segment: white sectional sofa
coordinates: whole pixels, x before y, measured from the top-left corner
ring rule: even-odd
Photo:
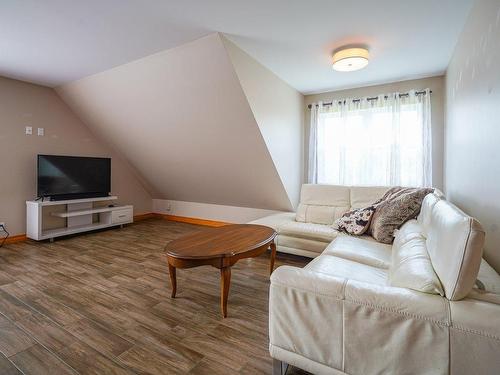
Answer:
[[[283,266],[275,270],[271,278],[269,317],[270,352],[275,362],[274,370],[281,375],[285,362],[316,374],[500,374],[500,277],[482,258],[484,232],[478,222],[461,211],[437,193],[426,195],[418,218],[405,223],[397,234],[394,245],[380,244],[368,236],[357,237],[340,234],[331,228],[332,221],[349,208],[369,205],[386,192],[385,188],[355,188],[319,185],[303,185],[296,221],[295,214],[279,214],[253,222],[274,227],[278,232],[278,250],[316,258],[303,268]],[[421,266],[422,257],[409,257],[409,273],[403,275],[406,287],[392,286],[391,275],[395,273],[393,255],[406,252],[403,246],[421,246],[432,267],[430,271]],[[442,295],[425,293],[415,290],[422,286],[414,276],[430,277],[426,272],[437,276]],[[417,245],[411,239],[421,238]]]

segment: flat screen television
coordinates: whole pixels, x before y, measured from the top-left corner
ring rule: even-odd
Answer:
[[[111,190],[111,158],[84,157],[49,155],[38,155],[37,166],[37,193],[39,198],[49,198],[52,200],[61,200],[108,196]]]

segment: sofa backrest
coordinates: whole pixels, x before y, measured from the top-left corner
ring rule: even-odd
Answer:
[[[422,229],[423,234],[427,237],[427,233],[430,226],[432,215],[432,210],[434,206],[439,200],[444,197],[438,193],[432,193],[426,195],[422,203],[419,215],[418,214],[417,220],[420,225]]]
[[[350,207],[350,188],[345,186],[313,184],[303,184],[301,191],[300,202],[297,210],[296,221],[331,225],[335,220],[343,215]]]
[[[352,208],[357,208],[366,207],[382,197],[389,187],[355,187],[335,185],[315,184],[302,184],[300,202],[297,210],[296,221],[331,225],[337,219]]]
[[[350,187],[350,208],[361,208],[366,207],[370,205],[382,197],[390,188],[388,187],[366,186],[361,187]]]
[[[427,249],[435,271],[443,286],[446,297],[451,300],[459,300],[466,296],[472,289],[477,277],[482,256],[485,234],[481,224],[475,219],[467,215],[448,201],[441,199],[432,205],[430,217],[427,217],[428,212],[424,212],[421,218],[426,224],[425,232]],[[425,206],[424,210],[429,209]]]

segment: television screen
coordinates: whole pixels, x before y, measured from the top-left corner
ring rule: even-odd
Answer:
[[[45,155],[38,155],[38,170],[37,191],[39,197],[49,197],[53,199],[71,199],[108,196],[111,190],[111,158],[106,158],[84,157]]]

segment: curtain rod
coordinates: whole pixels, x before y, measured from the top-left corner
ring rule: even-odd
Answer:
[[[426,93],[426,91],[416,91],[415,94],[418,95],[425,95]],[[409,93],[400,93],[399,95],[400,99],[402,97],[409,96]],[[376,100],[380,97],[376,96],[378,97],[369,97],[365,99],[367,100]],[[322,104],[325,106],[329,106],[333,104],[333,100],[332,102],[328,102]],[[345,103],[345,100],[340,100],[339,99],[338,104],[342,104]],[[359,102],[362,100],[360,99],[353,99],[352,102]],[[311,103],[310,105],[309,103],[308,108],[311,109],[312,107]],[[384,99],[386,99],[390,96],[385,95],[387,96],[384,96]],[[430,95],[432,92],[433,91],[429,91]]]

